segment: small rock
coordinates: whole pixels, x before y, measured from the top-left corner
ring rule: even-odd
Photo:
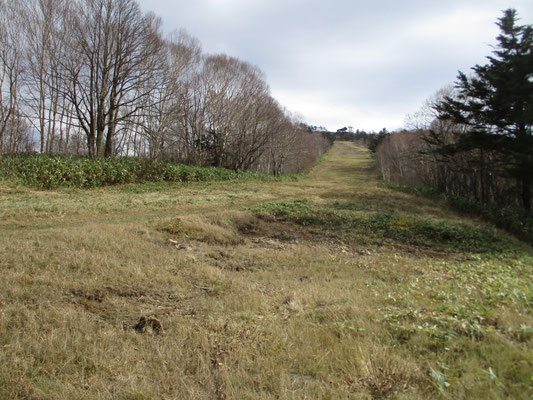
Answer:
[[[155,333],[157,334],[161,334],[163,332],[163,328],[161,322],[153,317],[149,317],[141,316],[138,322],[133,328],[135,330],[140,333],[146,333],[149,328]]]
[[[314,379],[313,376],[300,374],[296,372],[291,371],[289,372],[289,376],[290,376],[294,379],[302,381],[310,381]]]

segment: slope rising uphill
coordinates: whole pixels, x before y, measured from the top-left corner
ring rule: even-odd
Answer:
[[[532,249],[479,221],[468,220],[448,210],[443,203],[381,188],[367,150],[349,143],[337,142],[324,160],[305,177],[287,182],[132,185],[100,189],[40,192],[0,182],[0,265],[3,275],[0,294],[0,398],[143,398],[226,399],[303,398],[529,398],[532,394],[530,378],[533,360],[530,350],[533,336],[531,267],[533,263]]]

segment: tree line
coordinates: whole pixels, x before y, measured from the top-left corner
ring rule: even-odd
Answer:
[[[459,73],[456,83],[440,90],[426,102],[420,110],[407,118],[406,129],[383,137],[376,149],[376,156],[382,176],[387,181],[401,184],[430,186],[446,193],[475,200],[482,203],[491,203],[503,206],[518,206],[530,211],[532,204],[533,180],[533,27],[529,25],[519,25],[517,12],[509,8],[498,21],[500,32],[493,52],[486,65],[475,65],[471,74]]]
[[[326,128],[322,126],[307,126],[308,132],[316,132],[320,133],[327,138],[330,142],[339,141],[349,141],[354,142],[362,146],[370,146],[374,143],[377,136],[383,132],[387,132],[385,128],[381,131],[377,133],[373,131],[367,131],[358,129],[356,130],[352,127],[345,127],[338,129],[334,132],[330,131]]]
[[[11,153],[37,150],[41,153],[82,154],[90,157],[133,156],[229,168],[236,170],[254,170],[277,174],[300,171],[308,166],[328,148],[329,142],[323,135],[311,132],[272,97],[263,73],[257,66],[224,54],[211,55],[203,53],[199,41],[182,30],[164,36],[161,29],[161,19],[152,13],[143,13],[135,0],[0,0],[0,153]]]

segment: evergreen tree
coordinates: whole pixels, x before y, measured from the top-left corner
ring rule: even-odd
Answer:
[[[487,57],[489,61],[487,65],[473,67],[474,74],[470,77],[460,71],[456,85],[459,94],[455,97],[447,97],[435,106],[439,119],[451,121],[461,128],[456,141],[451,144],[441,143],[434,134],[430,142],[437,145],[438,153],[451,155],[466,151],[478,150],[499,154],[504,162],[503,175],[516,179],[524,208],[531,209],[531,196],[533,181],[533,28],[529,25],[519,25],[516,11],[508,8],[497,24],[502,32],[497,38],[498,43],[492,56]]]
[[[379,146],[390,134],[385,127],[379,133],[371,135],[370,137],[369,146],[368,146],[370,151],[375,154]]]

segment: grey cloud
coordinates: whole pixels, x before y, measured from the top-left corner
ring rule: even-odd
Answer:
[[[501,15],[501,11],[511,6],[517,9],[524,23],[533,23],[533,3],[529,0],[471,0],[426,1],[419,0],[389,1],[315,0],[204,0],[189,1],[141,0],[143,10],[151,10],[163,18],[166,30],[184,28],[200,39],[206,52],[225,52],[257,65],[264,71],[274,94],[283,93],[284,98],[291,100],[290,108],[301,113],[308,122],[314,124],[327,123],[315,120],[317,106],[324,110],[324,115],[336,115],[336,119],[328,121],[331,129],[343,125],[352,125],[366,129],[380,129],[387,120],[391,129],[400,126],[406,113],[413,112],[429,96],[443,86],[453,82],[459,70],[467,70],[475,64],[484,62],[497,33],[494,23]],[[372,120],[365,118],[363,126],[361,114],[376,116]],[[305,99],[316,99],[316,106]]]

